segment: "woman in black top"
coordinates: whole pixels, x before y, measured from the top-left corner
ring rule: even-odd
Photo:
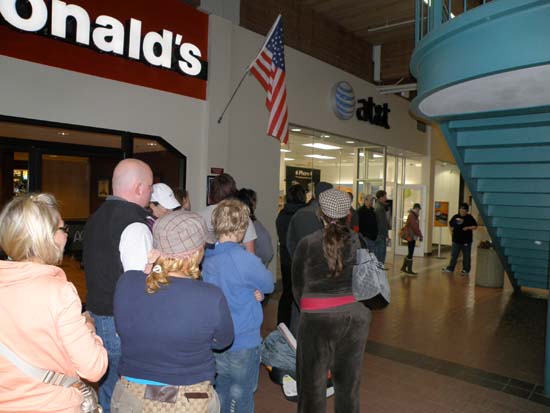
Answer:
[[[298,332],[297,361],[298,413],[318,413],[326,411],[326,397],[327,373],[330,368],[335,391],[335,413],[359,413],[360,399],[359,395],[360,375],[364,351],[371,319],[371,312],[362,303],[356,302],[352,294],[352,271],[355,261],[356,251],[360,246],[358,235],[349,229],[346,220],[350,206],[350,198],[343,192],[333,189],[324,192],[319,196],[320,214],[324,228],[302,239],[297,246],[292,265],[292,275],[294,298],[300,303],[301,315]]]

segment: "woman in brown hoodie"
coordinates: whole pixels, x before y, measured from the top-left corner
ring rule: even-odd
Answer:
[[[55,198],[47,194],[31,194],[15,198],[4,208],[0,216],[0,246],[9,258],[0,262],[0,342],[31,366],[77,378],[81,377],[91,381],[98,381],[107,369],[107,354],[90,319],[81,314],[81,303],[73,284],[67,281],[66,275],[56,264],[60,263],[67,238],[66,228],[57,208]],[[0,371],[2,375],[2,388],[0,392],[0,412],[34,413],[39,412],[74,413],[81,412],[82,394],[77,388],[44,383],[24,373],[5,357],[0,356]]]
[[[417,273],[413,271],[412,267],[414,250],[416,245],[416,240],[423,241],[423,236],[419,224],[419,214],[422,206],[419,203],[415,203],[413,207],[410,211],[405,225],[402,230],[401,238],[408,242],[408,255],[404,259],[401,271],[413,276],[417,276]]]

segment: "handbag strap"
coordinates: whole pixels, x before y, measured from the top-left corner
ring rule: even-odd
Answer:
[[[49,370],[38,368],[31,365],[23,360],[15,353],[3,344],[0,341],[0,355],[4,356],[8,360],[27,375],[43,383],[65,387],[69,387],[80,380],[79,379]]]

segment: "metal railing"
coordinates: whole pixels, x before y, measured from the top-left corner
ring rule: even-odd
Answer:
[[[415,0],[415,44],[417,45],[427,34],[446,22],[467,11],[495,0]]]

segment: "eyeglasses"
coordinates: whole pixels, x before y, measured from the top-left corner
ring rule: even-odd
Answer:
[[[67,234],[69,233],[69,227],[66,225],[63,226],[58,228],[58,230],[62,231]]]

